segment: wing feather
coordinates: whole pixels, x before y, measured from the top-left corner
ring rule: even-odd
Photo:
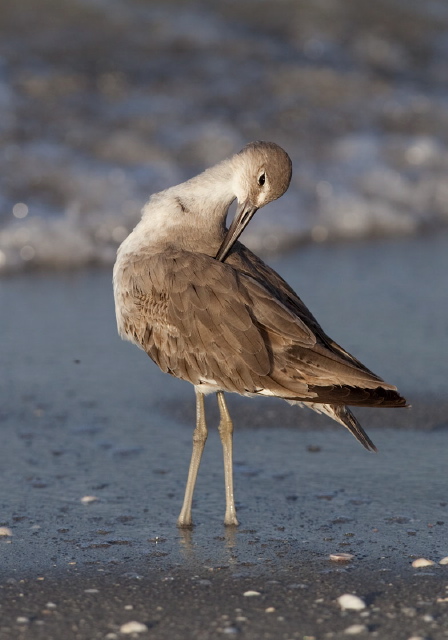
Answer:
[[[392,404],[399,397],[392,385],[388,385],[335,343],[326,335],[303,303],[282,279],[253,254],[239,244],[240,251],[231,253],[227,262],[222,263],[206,255],[171,249],[162,253],[131,256],[121,266],[117,277],[120,283],[115,294],[122,297],[117,307],[120,333],[143,348],[162,370],[197,385],[202,383],[219,389],[241,393],[276,395],[290,400],[350,404]]]

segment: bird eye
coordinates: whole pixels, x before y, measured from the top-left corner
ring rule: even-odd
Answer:
[[[262,186],[265,184],[265,173],[262,173],[258,178],[258,183],[261,187]]]

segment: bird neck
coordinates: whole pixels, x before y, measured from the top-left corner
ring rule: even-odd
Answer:
[[[232,177],[232,163],[230,158],[186,182],[153,195],[143,209],[142,219],[135,229],[125,241],[120,249],[120,253],[162,251],[169,246],[183,250],[192,251],[215,255],[224,238],[226,230],[225,222],[229,206],[235,198]]]
[[[229,206],[235,200],[235,193],[233,185],[233,175],[232,158],[224,161],[182,184],[169,190],[176,194],[184,203],[191,212],[204,218],[210,223],[216,222],[220,224],[224,224]]]

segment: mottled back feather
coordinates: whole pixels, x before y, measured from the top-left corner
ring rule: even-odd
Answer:
[[[289,400],[340,404],[396,406],[399,398],[394,387],[385,383],[327,337],[303,303],[282,279],[239,243],[224,264],[209,256],[173,249],[154,255],[142,253],[130,257],[121,267],[120,279],[127,284],[119,289],[121,297],[119,327],[122,336],[138,344],[166,372],[198,385],[245,394],[275,395]]]

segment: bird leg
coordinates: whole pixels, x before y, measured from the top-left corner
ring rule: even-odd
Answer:
[[[217,397],[220,414],[219,432],[223,448],[225,485],[226,501],[226,509],[224,521],[225,525],[236,526],[239,524],[236,516],[236,512],[234,500],[233,483],[233,457],[232,452],[233,424],[226,405],[223,391],[218,391]]]
[[[192,518],[191,513],[193,494],[200,463],[208,433],[205,418],[204,395],[195,388],[196,398],[196,427],[193,434],[193,447],[183,504],[177,523],[178,527],[192,527]]]

